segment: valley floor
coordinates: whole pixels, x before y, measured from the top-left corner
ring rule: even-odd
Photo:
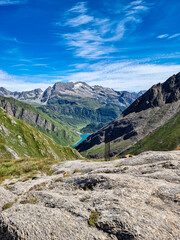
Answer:
[[[173,151],[169,152],[146,152],[134,157],[107,162],[84,161],[84,160],[67,161],[53,166],[54,173],[50,176],[39,176],[27,181],[21,181],[17,179],[5,180],[0,187],[0,239],[3,240],[68,240],[134,240],[178,240],[180,235],[180,217],[179,213],[180,197],[180,151]]]

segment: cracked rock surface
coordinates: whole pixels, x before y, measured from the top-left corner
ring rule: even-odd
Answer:
[[[9,185],[5,181],[0,187],[0,240],[62,240],[118,240],[178,240],[180,235],[180,151],[173,151],[171,152],[146,152],[134,157],[127,159],[123,159],[107,162],[99,162],[85,161],[81,160],[64,162],[59,165],[53,166],[54,174],[51,176],[40,176],[32,180],[24,182],[14,182]],[[92,212],[98,213],[98,218],[93,223],[91,227],[88,223],[88,220],[92,220]],[[2,207],[9,202],[13,202],[12,206],[6,209]]]

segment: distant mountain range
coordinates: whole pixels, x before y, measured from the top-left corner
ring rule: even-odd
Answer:
[[[54,120],[61,124],[63,123],[67,124],[72,127],[76,131],[81,131],[82,127],[85,134],[87,130],[90,134],[96,129],[98,129],[103,126],[99,123],[105,124],[111,121],[117,117],[136,99],[144,93],[144,91],[140,91],[139,93],[123,91],[116,91],[112,89],[99,86],[94,86],[92,87],[87,84],[83,82],[71,83],[73,82],[64,83],[58,82],[52,87],[48,87],[44,92],[40,89],[36,89],[31,91],[19,92],[12,92],[4,88],[0,87],[0,96],[7,97],[11,97],[34,105],[34,106],[50,116]]]
[[[83,152],[86,156],[97,157],[103,157],[104,153],[104,142],[111,142],[111,156],[117,156],[122,155],[131,149],[133,145],[137,143],[136,147],[133,149],[135,153],[138,147],[138,152],[144,151],[141,148],[141,144],[145,144],[142,139],[147,136],[153,135],[147,139],[153,141],[156,145],[156,149],[163,150],[172,150],[179,146],[179,136],[177,136],[180,127],[177,123],[179,118],[180,108],[180,72],[176,75],[174,75],[162,84],[158,84],[153,86],[146,92],[136,100],[116,119],[95,133],[90,136],[76,148],[78,151]],[[167,142],[170,141],[169,136],[165,133],[169,133],[170,125],[175,137],[171,137],[172,144]],[[146,140],[146,150],[154,150],[153,146]],[[162,138],[161,136],[157,137],[154,130],[158,130],[159,132],[163,131]],[[165,126],[169,128],[160,129],[159,128]],[[161,146],[158,149],[158,141]],[[165,140],[167,144],[162,144]],[[152,137],[156,135],[156,138]]]
[[[123,91],[116,91],[110,88],[105,88],[101,86],[95,85],[97,86],[90,86],[84,82],[75,82],[77,83],[69,82],[64,83],[60,82],[57,82],[59,83],[55,83],[53,87],[48,87],[44,92],[40,89],[36,89],[31,91],[16,92],[12,92],[2,87],[0,87],[0,96],[8,97],[12,97],[18,100],[24,100],[22,101],[30,100],[33,102],[45,104],[46,104],[50,103],[48,101],[55,97],[60,97],[71,96],[83,98],[90,98],[98,100],[100,103],[105,104],[117,104],[121,106],[126,107],[131,103],[138,97],[144,93],[146,91],[141,91],[137,93],[133,92]]]

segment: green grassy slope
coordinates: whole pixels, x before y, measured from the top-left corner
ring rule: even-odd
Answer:
[[[128,150],[126,152],[133,154],[138,154],[145,151],[151,150],[155,151],[159,151],[174,150],[180,146],[180,112],[178,112],[175,117],[174,117],[161,127],[157,129],[151,134],[147,136],[138,142],[134,145]]]
[[[23,109],[34,113],[38,115],[42,118],[46,120],[50,123],[52,124],[58,129],[57,132],[54,132],[50,130],[48,130],[35,124],[33,124],[29,119],[28,123],[37,129],[44,133],[50,137],[57,143],[63,146],[71,146],[75,143],[80,140],[80,137],[79,136],[74,130],[71,126],[66,123],[62,121],[58,121],[58,122],[53,119],[45,113],[31,105],[14,99],[13,98],[9,98],[1,97],[0,95],[0,100],[3,102],[8,102],[14,106],[16,110],[17,109],[20,108],[21,110],[19,113],[19,116],[16,117],[19,119],[22,111]]]
[[[17,119],[8,114],[0,107],[0,159],[12,159],[21,157],[38,158],[46,158],[66,160],[69,159],[76,159],[80,157],[80,154],[75,150],[69,147],[62,147],[56,143],[50,138],[33,127],[23,121]]]

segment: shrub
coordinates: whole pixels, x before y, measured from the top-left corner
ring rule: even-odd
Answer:
[[[92,226],[98,221],[99,215],[97,211],[92,211],[92,212],[88,220],[89,227],[90,226]]]

